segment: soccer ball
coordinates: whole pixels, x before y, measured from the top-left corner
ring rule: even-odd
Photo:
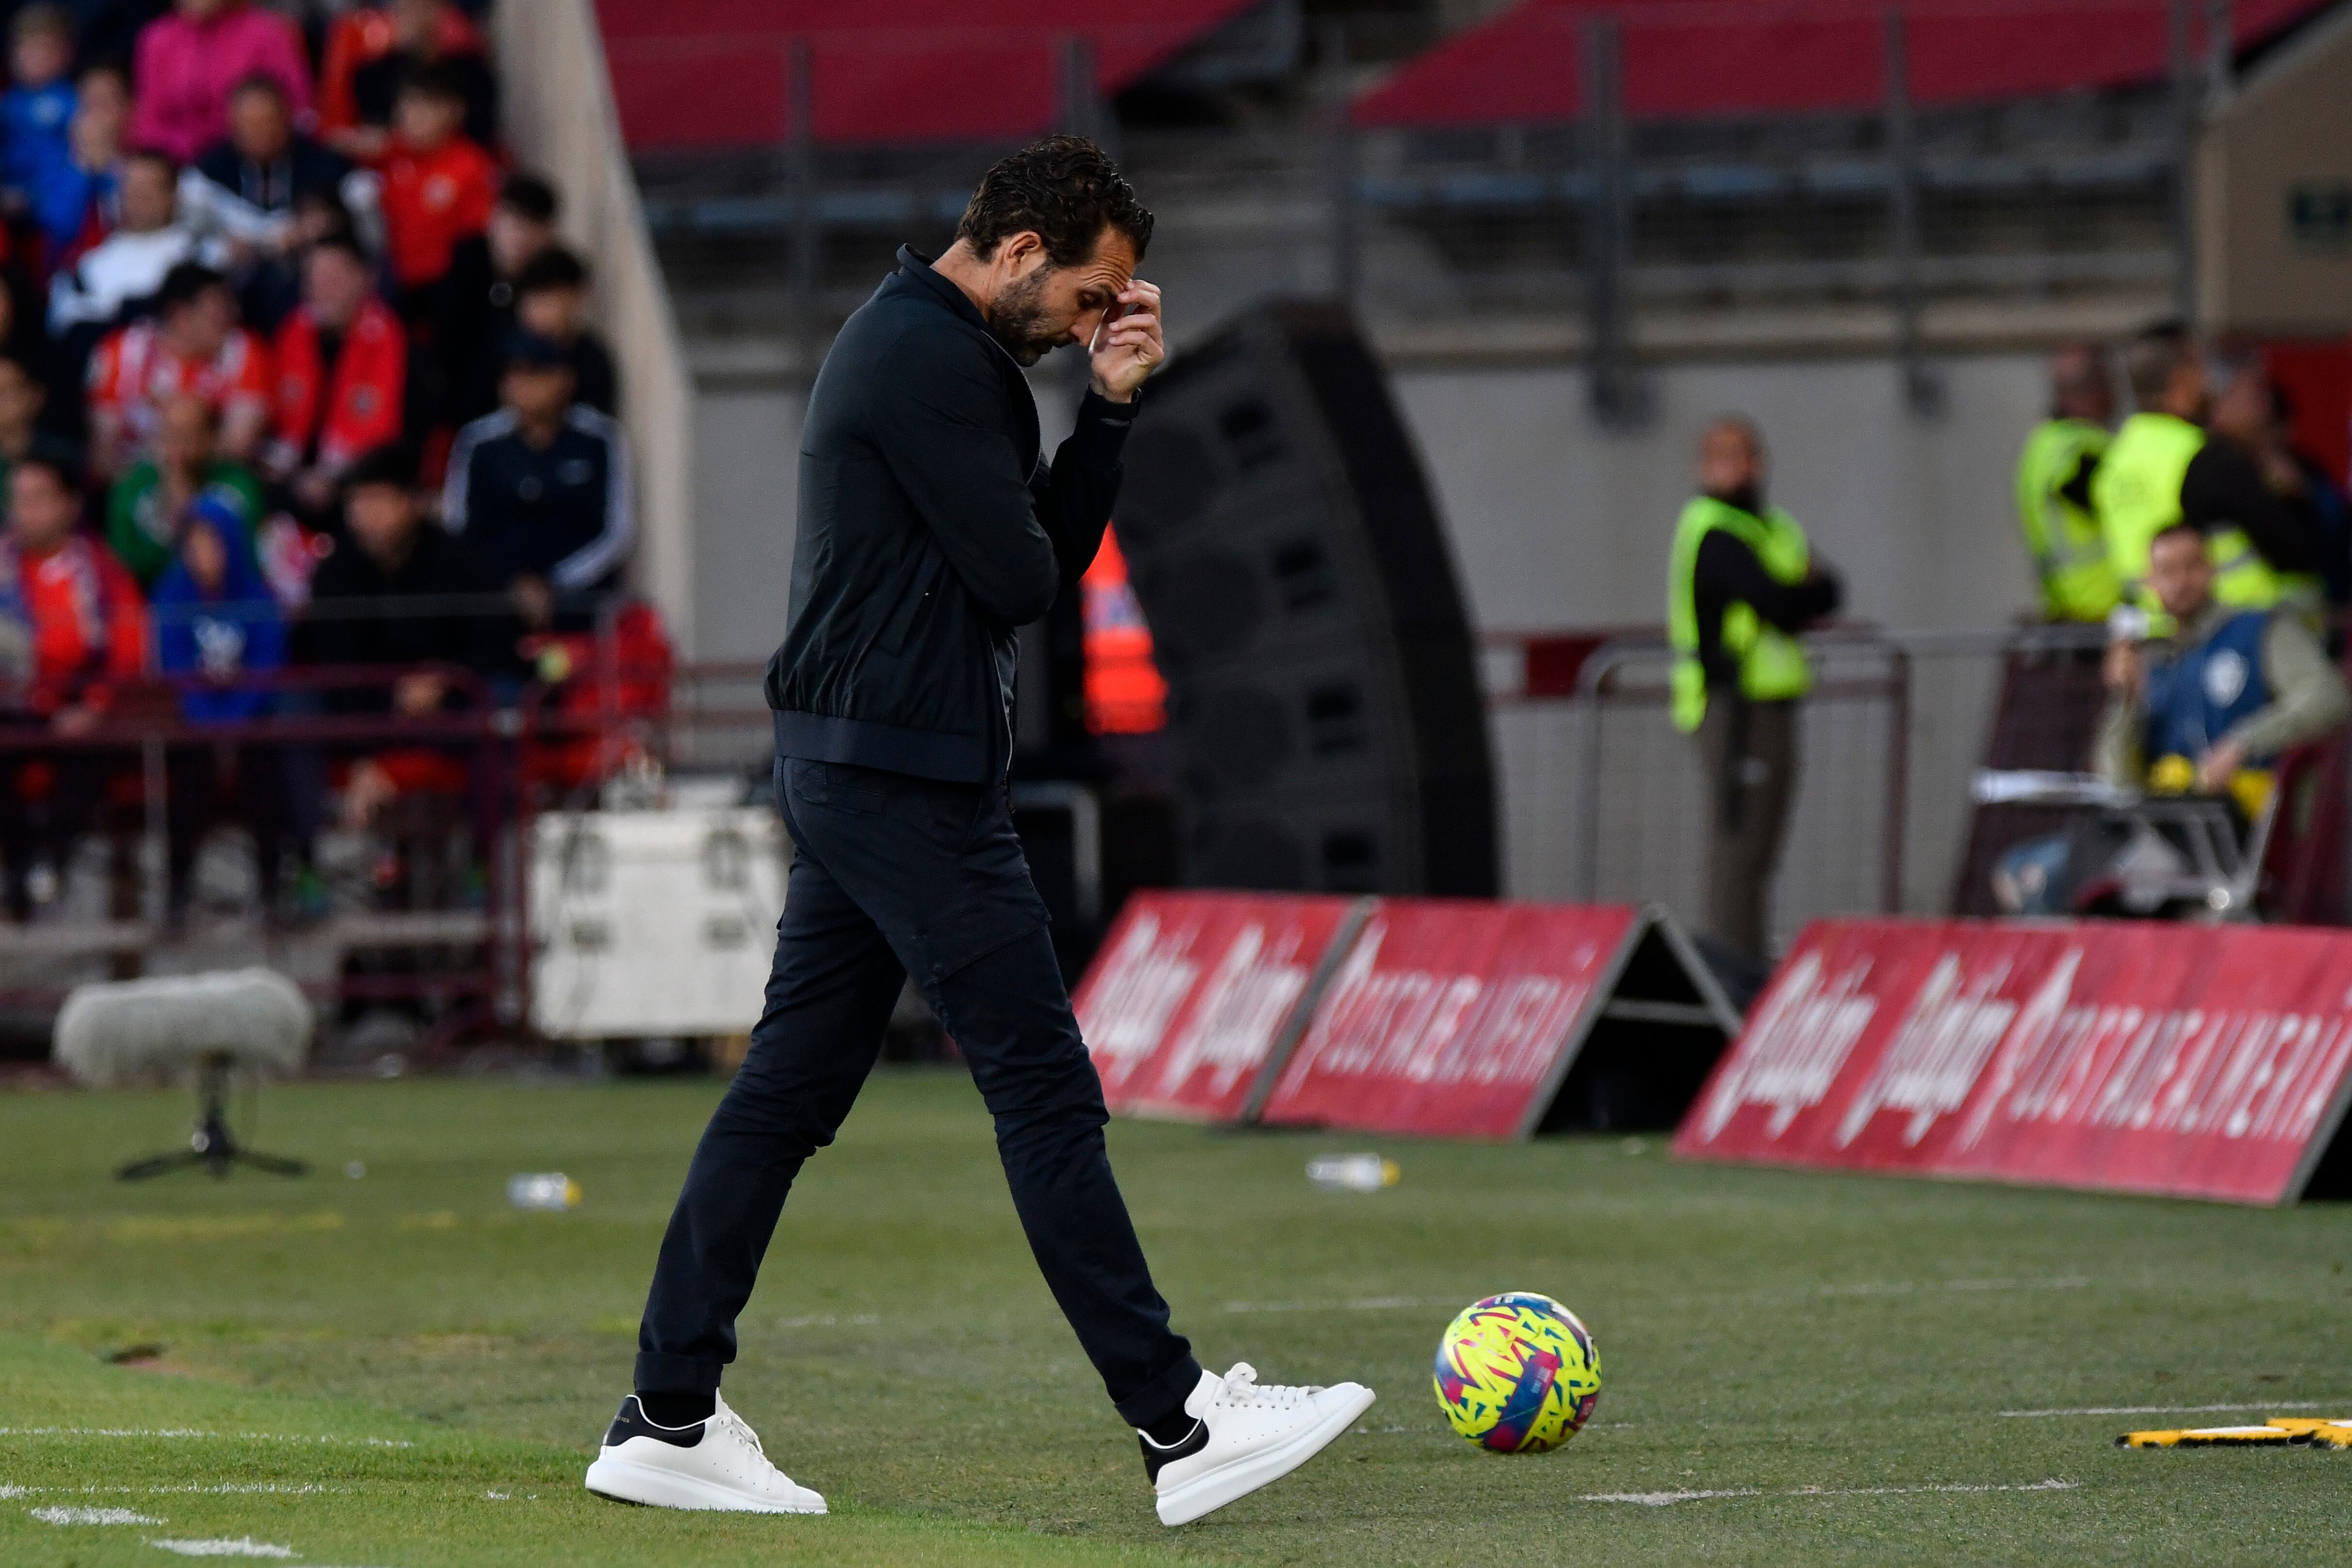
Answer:
[[[1560,1446],[1585,1426],[1597,1400],[1601,1373],[1597,1345],[1584,1324],[1565,1305],[1533,1292],[1507,1292],[1477,1301],[1453,1320],[1438,1347],[1434,1373],[1435,1393],[1450,1424],[1464,1438],[1496,1453],[1545,1452]]]

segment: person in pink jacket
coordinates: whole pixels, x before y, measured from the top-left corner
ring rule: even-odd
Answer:
[[[173,12],[149,24],[138,36],[134,59],[135,108],[129,138],[131,146],[163,151],[184,164],[226,133],[227,104],[236,86],[250,76],[265,76],[281,84],[299,120],[307,118],[312,106],[312,85],[299,33],[291,22],[247,0],[175,0]]]

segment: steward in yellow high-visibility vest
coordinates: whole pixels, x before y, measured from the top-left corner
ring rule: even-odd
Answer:
[[[1763,503],[1764,455],[1759,433],[1744,420],[1726,417],[1711,425],[1701,441],[1700,493],[1681,513],[1670,557],[1667,612],[1674,659],[1672,694],[1674,723],[1696,736],[1708,781],[1706,931],[1718,941],[1756,959],[1766,958],[1765,905],[1790,803],[1797,762],[1796,702],[1810,689],[1812,674],[1797,633],[1838,607],[1839,581],[1813,562],[1804,531],[1790,516]]]
[[[2149,542],[2163,529],[2185,519],[2201,529],[2215,568],[2214,599],[2238,608],[2270,609],[2286,601],[2316,606],[2319,597],[2317,539],[2305,539],[2290,510],[2264,488],[2251,458],[2232,442],[2210,442],[2200,423],[2210,403],[2204,359],[2186,329],[2168,326],[2143,331],[2127,351],[2126,365],[2139,411],[2125,421],[2093,476],[2091,494],[2114,570],[2163,634],[2170,623],[2146,588]]]
[[[2090,486],[2111,435],[2105,426],[2078,419],[2053,418],[2032,431],[2021,455],[2017,477],[2017,498],[2021,527],[2040,580],[2045,615],[2050,621],[2102,622],[2122,599],[2122,586],[2091,501]]]
[[[2015,482],[2021,528],[2042,589],[2044,617],[2054,622],[2103,622],[2122,599],[2123,584],[2115,569],[2090,496],[2093,478],[2110,441],[2115,396],[2107,362],[2098,344],[2074,341],[2059,350],[2051,361],[2053,415],[2030,434],[2021,454]]]

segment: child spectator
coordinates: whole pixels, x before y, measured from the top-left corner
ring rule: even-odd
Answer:
[[[524,172],[507,175],[484,233],[464,238],[454,247],[449,270],[437,294],[431,335],[439,382],[429,393],[430,422],[458,427],[496,411],[503,346],[515,329],[514,284],[531,259],[560,242],[555,225],[559,210],[559,194],[547,181]]]
[[[634,536],[632,481],[625,438],[614,420],[574,402],[575,379],[567,350],[547,339],[519,333],[507,347],[502,411],[466,426],[456,438],[446,479],[443,517],[449,531],[475,542],[495,581],[510,594],[527,628],[541,632],[555,622],[558,595],[573,598],[609,591],[616,585]]]
[[[327,34],[320,78],[320,129],[322,138],[359,161],[372,162],[382,154],[381,143],[372,147],[365,141],[346,142],[347,134],[362,125],[353,86],[359,69],[397,48],[402,39],[392,11],[380,4],[361,4],[335,18]],[[455,7],[443,6],[436,19],[437,52],[443,56],[483,52],[484,45],[479,30],[469,17]]]
[[[67,78],[74,57],[72,20],[61,5],[37,3],[16,13],[10,29],[13,85],[0,98],[0,190],[13,208],[23,208],[49,169],[70,159],[68,129],[76,109],[76,92]]]
[[[126,306],[152,297],[172,269],[194,256],[197,246],[192,232],[179,221],[176,194],[178,167],[167,155],[142,151],[126,160],[121,176],[119,225],[82,254],[69,270],[60,271],[51,282],[50,323],[53,334],[63,335],[79,328],[113,326]]]
[[[387,10],[395,37],[393,47],[356,68],[351,80],[354,122],[341,133],[340,145],[353,156],[371,159],[381,156],[394,116],[399,86],[415,69],[435,64],[446,69],[463,97],[465,134],[486,149],[499,143],[497,81],[477,38],[452,45],[446,40],[462,36],[444,25],[456,10],[443,0],[393,0]]]
[[[431,308],[431,290],[449,272],[454,248],[462,238],[483,232],[489,219],[498,186],[496,167],[488,154],[462,132],[463,96],[445,67],[436,65],[420,68],[404,81],[399,95],[395,131],[383,167],[383,201],[392,275],[404,292],[403,310],[413,317]]]
[[[46,267],[50,270],[70,267],[80,255],[104,238],[116,221],[122,162],[121,152],[129,114],[129,87],[120,69],[102,64],[84,70],[76,90],[76,106],[68,127],[66,157],[41,168],[28,192],[31,213],[47,249]]]
[[[236,534],[240,524],[210,497],[198,502],[151,598],[159,671],[190,683],[179,697],[182,715],[194,726],[231,724],[259,717],[272,709],[272,692],[241,677],[281,669],[287,661],[287,628],[282,613]],[[243,807],[237,816],[253,835],[263,905],[275,904],[283,824],[287,822],[284,758],[262,747],[210,743],[173,747],[167,758],[170,918],[184,919],[193,867],[205,832],[218,821],[225,795]]]
[[[151,587],[168,566],[191,517],[205,508],[228,533],[239,554],[250,558],[263,507],[262,490],[252,471],[218,452],[215,411],[204,399],[183,392],[164,402],[154,454],[133,464],[112,486],[108,497],[106,534],[109,546],[143,588]]]
[[[226,132],[228,102],[236,85],[257,74],[278,81],[297,116],[307,116],[311,107],[311,84],[299,33],[289,20],[246,0],[175,0],[173,13],[150,23],[138,37],[133,74],[138,94],[130,133],[133,146],[159,149],[184,164]]]
[[[373,296],[372,272],[354,241],[338,236],[314,245],[306,259],[304,303],[288,317],[276,338],[277,392],[274,436],[267,455],[269,472],[289,487],[298,511],[315,527],[323,527],[332,508],[338,479],[356,457],[397,439],[402,430],[407,358],[406,334],[393,313]]]
[[[102,476],[117,475],[155,439],[163,405],[176,394],[191,394],[210,405],[218,420],[220,451],[240,461],[252,461],[268,425],[272,387],[268,351],[255,334],[238,326],[236,301],[221,274],[189,262],[173,267],[157,293],[157,314],[109,335],[90,360],[89,378],[93,468]]]
[[[551,246],[531,260],[514,282],[515,313],[520,330],[551,340],[566,350],[575,376],[576,402],[607,415],[617,414],[616,374],[609,350],[587,322],[589,276],[585,264],[567,247]]]

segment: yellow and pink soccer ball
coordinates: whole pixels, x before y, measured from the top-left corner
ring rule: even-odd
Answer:
[[[1481,1300],[1460,1313],[1445,1332],[1435,1358],[1434,1384],[1438,1400],[1454,1429],[1465,1438],[1496,1453],[1549,1452],[1570,1439],[1586,1424],[1597,1400],[1601,1378],[1599,1352],[1589,1329],[1567,1307],[1549,1297],[1532,1292],[1508,1292]]]

